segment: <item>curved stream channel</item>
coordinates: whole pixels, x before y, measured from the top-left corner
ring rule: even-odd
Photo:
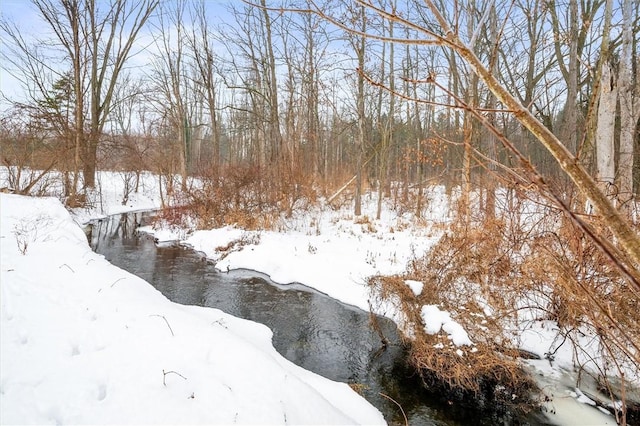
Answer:
[[[343,304],[323,294],[298,284],[277,285],[258,272],[243,270],[226,273],[218,271],[197,251],[176,245],[156,245],[151,236],[136,232],[137,227],[149,219],[146,214],[130,213],[111,217],[93,223],[89,236],[92,248],[112,263],[148,281],[172,301],[187,305],[197,305],[217,308],[229,314],[265,324],[273,330],[273,346],[285,357],[300,366],[333,380],[356,384],[363,396],[380,410],[390,424],[405,424],[398,406],[380,394],[386,395],[398,402],[404,409],[411,425],[438,425],[495,424],[506,421],[488,414],[478,417],[478,413],[462,409],[456,404],[452,405],[424,390],[419,379],[406,367],[405,356],[395,324],[386,318],[377,319],[382,332],[391,344],[384,350],[378,334],[371,328],[369,314],[359,309]],[[525,423],[534,424],[529,418]]]

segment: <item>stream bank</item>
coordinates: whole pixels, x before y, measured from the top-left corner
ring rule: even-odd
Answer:
[[[220,272],[200,253],[185,247],[172,244],[156,244],[151,236],[137,232],[138,226],[145,224],[147,217],[139,213],[111,217],[94,223],[90,237],[92,248],[104,256],[112,263],[141,277],[153,285],[171,300],[181,304],[216,307],[232,315],[266,324],[273,330],[273,346],[285,357],[300,366],[334,380],[349,383],[382,412],[390,424],[404,424],[403,414],[393,400],[402,406],[410,425],[521,424],[551,424],[541,413],[537,412],[525,417],[518,417],[504,408],[495,406],[489,398],[484,398],[481,405],[459,395],[447,395],[425,389],[421,380],[408,366],[405,349],[395,324],[387,318],[377,317],[377,322],[389,344],[383,349],[378,333],[371,327],[368,313],[330,298],[319,292],[299,284],[278,285],[262,274],[247,270]]]

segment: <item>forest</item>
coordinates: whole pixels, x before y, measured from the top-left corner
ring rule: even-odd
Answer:
[[[451,201],[451,219],[434,249],[410,262],[403,276],[371,276],[368,282],[379,300],[395,303],[405,316],[407,329],[416,330],[423,321],[421,308],[427,303],[441,305],[456,314],[479,350],[465,359],[436,350],[437,336],[416,332],[411,343],[413,363],[428,381],[436,378],[449,386],[474,393],[487,384],[506,384],[504,402],[534,385],[519,366],[517,345],[506,336],[510,328],[521,329],[542,318],[556,322],[560,338],[574,345],[576,366],[595,377],[612,400],[623,402],[613,410],[620,424],[626,424],[628,392],[640,383],[640,204],[640,3],[630,0],[259,0],[232,1],[180,0],[31,0],[23,17],[4,8],[0,22],[2,90],[0,97],[0,150],[6,174],[5,190],[21,194],[58,196],[70,208],[94,207],[102,192],[98,171],[119,172],[125,188],[124,200],[137,191],[145,171],[157,175],[167,219],[179,223],[195,218],[199,230],[234,223],[249,229],[270,229],[280,216],[288,217],[317,203],[352,206],[354,220],[362,220],[362,197],[377,193],[377,220],[384,212],[384,201],[421,223],[431,189],[441,185]],[[403,279],[419,280],[428,288],[419,298],[408,291]],[[473,315],[485,315],[489,306],[493,314],[489,322],[478,328]]]

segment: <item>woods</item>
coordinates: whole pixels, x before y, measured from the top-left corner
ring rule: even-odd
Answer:
[[[451,201],[452,220],[435,250],[407,267],[407,277],[429,283],[431,300],[403,299],[395,277],[376,277],[369,282],[383,298],[401,297],[406,315],[418,328],[422,303],[439,303],[459,310],[482,311],[480,299],[505,314],[490,327],[471,336],[484,347],[466,367],[455,356],[443,362],[428,335],[418,337],[414,359],[419,369],[434,370],[450,384],[475,390],[479,386],[463,367],[491,375],[490,366],[501,365],[515,387],[530,386],[517,375],[518,366],[487,355],[514,349],[501,340],[507,325],[523,324],[535,314],[558,322],[560,334],[586,353],[578,334],[588,330],[598,337],[602,355],[616,365],[594,363],[604,384],[612,375],[621,377],[640,366],[640,316],[630,308],[640,300],[640,249],[638,197],[640,190],[640,5],[630,0],[465,0],[454,3],[438,0],[261,0],[218,4],[197,0],[164,1],[30,0],[38,31],[24,20],[3,15],[0,21],[2,71],[15,86],[1,97],[0,144],[12,191],[27,194],[55,194],[73,208],[97,202],[100,190],[96,170],[120,171],[131,193],[136,191],[142,170],[159,175],[164,207],[189,207],[201,227],[238,223],[255,228],[269,228],[280,214],[288,216],[324,199],[329,204],[350,203],[356,221],[363,216],[362,198],[376,191],[378,220],[385,199],[400,213],[412,213],[419,222],[428,203],[428,187],[442,185]],[[530,205],[537,206],[547,216],[530,220]],[[536,300],[524,307],[523,293]],[[608,387],[612,398],[621,398],[618,390]],[[624,424],[626,407],[616,412]],[[592,362],[576,356],[581,367]]]
[[[203,1],[149,2],[134,6],[126,2],[37,1],[32,4],[49,31],[27,38],[14,21],[2,18],[5,70],[25,87],[20,96],[3,99],[5,123],[43,133],[36,123],[43,115],[56,124],[57,139],[68,139],[59,160],[72,178],[67,193],[94,187],[95,166],[125,167],[116,152],[99,152],[106,139],[123,136],[125,130],[117,124],[116,111],[128,121],[128,137],[151,140],[171,139],[158,145],[175,145],[173,164],[152,166],[181,175],[181,190],[186,190],[186,177],[228,165],[248,165],[275,170],[267,180],[277,188],[284,175],[304,175],[327,190],[355,175],[355,209],[362,184],[388,189],[386,182],[402,182],[404,188],[435,176],[448,186],[461,184],[485,187],[495,174],[496,162],[505,164],[507,153],[469,112],[474,107],[494,126],[551,182],[561,182],[561,170],[574,157],[599,182],[608,182],[616,203],[625,204],[638,189],[637,145],[637,7],[631,1],[620,4],[610,1],[560,4],[530,1],[514,4],[466,2],[459,13],[437,3],[403,2],[351,2],[231,3],[224,12],[224,22]],[[522,128],[529,119],[542,123],[534,134],[546,133],[567,149],[563,160],[551,160],[550,148],[533,142],[536,136]],[[531,117],[521,121],[507,98],[521,105]],[[11,119],[18,110],[29,112],[16,122]],[[405,153],[416,151],[419,156],[408,162]],[[472,151],[487,157],[471,160]],[[121,115],[124,103],[128,104],[127,118]],[[52,12],[65,9],[63,18]],[[8,164],[18,161],[5,155]]]

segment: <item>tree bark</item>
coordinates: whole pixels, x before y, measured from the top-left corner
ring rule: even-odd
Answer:
[[[620,140],[618,170],[619,199],[626,208],[630,209],[629,201],[634,197],[633,179],[634,147],[634,141],[640,109],[638,105],[640,101],[634,100],[634,95],[638,95],[636,88],[640,83],[633,83],[633,39],[632,4],[631,0],[623,0],[623,9],[622,48],[618,80],[619,86],[620,118]]]
[[[615,191],[612,186],[615,179],[615,146],[614,142],[615,132],[615,123],[617,100],[617,92],[616,77],[609,62],[605,62],[602,67],[599,100],[597,117],[596,140],[596,151],[597,181],[604,193],[610,195],[614,195]]]
[[[90,55],[90,72],[91,76],[89,89],[90,97],[90,128],[85,150],[84,167],[84,188],[94,188],[97,162],[97,149],[111,109],[112,98],[118,78],[130,53],[138,34],[159,3],[159,0],[143,0],[133,5],[127,0],[116,0],[110,3],[108,11],[104,18],[99,18],[95,0],[84,0],[87,5],[87,12],[84,37],[88,40]]]
[[[261,0],[262,9],[264,20],[266,35],[265,44],[266,42],[268,71],[266,74],[269,100],[269,122],[271,150],[271,162],[281,161],[282,147],[282,136],[280,126],[278,92],[275,57],[273,47],[271,18],[266,7],[266,0]]]
[[[365,81],[364,77],[365,55],[366,40],[364,36],[360,36],[356,43],[356,53],[358,61],[357,80],[357,91],[356,95],[358,128],[358,134],[356,146],[356,183],[354,205],[354,216],[361,216],[362,179],[365,136],[365,128],[366,122],[364,95],[364,85]],[[364,5],[359,8],[361,16],[361,31],[366,33],[366,18]]]

